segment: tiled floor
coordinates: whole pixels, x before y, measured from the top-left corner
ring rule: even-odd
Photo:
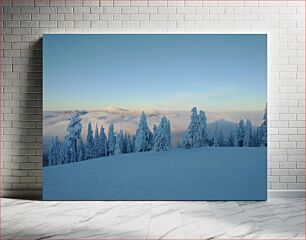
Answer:
[[[172,202],[146,201],[128,202],[120,201],[114,202],[110,201],[72,202],[54,201],[50,202],[6,199],[1,199],[1,226],[4,239],[112,239],[235,239],[239,238],[252,239],[304,239],[305,219],[305,199],[286,199],[274,198],[264,202]]]

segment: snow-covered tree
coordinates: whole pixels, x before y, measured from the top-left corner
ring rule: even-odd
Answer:
[[[213,139],[213,145],[211,146],[215,147],[219,147],[218,137],[216,135]]]
[[[127,145],[128,137],[128,133],[125,131],[123,139],[123,145],[122,149],[123,153],[127,153]]]
[[[197,112],[197,108],[193,107],[191,111],[190,123],[189,123],[187,131],[187,134],[184,135],[184,140],[185,144],[182,145],[185,146],[191,145],[191,147],[200,147],[209,145],[208,135],[207,126],[207,118],[204,111],[199,111],[199,115]],[[188,137],[188,142],[187,140]]]
[[[198,123],[199,127],[198,130],[200,133],[200,137],[201,141],[200,142],[200,146],[207,146],[208,144],[208,139],[207,122],[207,118],[204,111],[200,111],[199,114],[198,118],[199,124]]]
[[[176,148],[182,148],[182,146],[180,142],[178,141],[176,144]]]
[[[222,132],[221,130],[218,136],[218,144],[221,148],[222,147],[226,146],[226,144],[223,133]]]
[[[93,159],[95,154],[95,148],[94,143],[93,132],[91,122],[88,123],[88,128],[86,141],[85,150],[85,155],[84,159]]]
[[[244,142],[245,128],[244,120],[242,118],[239,122],[237,129],[237,137],[238,147],[242,147],[244,146]]]
[[[245,147],[249,147],[251,146],[252,136],[252,124],[250,120],[248,118],[245,126],[244,137],[244,145]]]
[[[63,148],[64,160],[64,164],[70,163],[71,156],[70,156],[71,154],[71,150],[70,152],[71,146],[71,141],[69,141],[69,139],[67,135],[66,135],[63,142]]]
[[[251,143],[251,146],[254,147],[258,147],[260,145],[258,139],[259,141],[258,136],[258,126],[257,128],[253,128]]]
[[[78,155],[78,161],[83,161],[85,157],[85,146],[83,141],[82,138],[81,138],[78,144],[78,152],[79,150]]]
[[[65,164],[65,153],[64,144],[58,140],[57,155],[57,164]],[[82,138],[81,139],[82,141]]]
[[[99,157],[107,156],[107,140],[105,132],[103,125],[100,130],[100,134],[99,145],[98,153]]]
[[[128,133],[126,140],[126,153],[129,153],[133,152],[132,146],[132,142],[131,137]]]
[[[198,117],[197,108],[195,107],[193,107],[191,111],[190,124],[189,122],[188,131],[188,135],[190,139],[190,143],[192,147],[199,147],[201,144],[201,140],[200,135],[198,131],[199,127],[198,121]]]
[[[136,135],[132,135],[131,140],[131,146],[132,152],[135,152],[136,151],[135,147],[136,139]]]
[[[120,130],[119,134],[118,134],[116,139],[115,150],[114,154],[117,155],[122,154],[123,152],[123,145],[124,137],[123,132],[124,131]]]
[[[231,131],[228,138],[227,144],[230,148],[231,147],[235,146],[235,136],[233,131]]]
[[[68,157],[67,162],[77,162],[78,160],[78,142],[80,141],[81,137],[82,126],[81,121],[80,114],[79,112],[75,112],[68,118],[69,122],[69,123],[67,127],[67,131],[68,133],[66,137],[65,136],[67,156]]]
[[[171,139],[172,141],[171,134],[171,127],[170,120],[165,117],[166,119],[166,129],[168,140],[168,144],[170,149],[171,147]]]
[[[154,145],[153,150],[158,152],[165,151],[169,151],[170,149],[170,139],[171,139],[169,130],[170,126],[168,119],[164,116],[165,117],[162,117],[161,121],[158,127],[157,127]]]
[[[267,104],[266,106],[263,118],[263,122],[260,127],[261,135],[261,146],[267,147]]]
[[[52,138],[52,141],[49,149],[48,160],[48,166],[52,166],[56,164],[56,149],[55,142],[55,138],[56,137]]]
[[[94,137],[94,157],[92,158],[96,158],[100,157],[99,155],[100,141],[99,132],[97,124],[96,125]]]
[[[228,138],[227,145],[231,147],[236,147],[238,146],[237,133],[237,128],[236,126],[235,130],[232,130],[229,135]]]
[[[110,155],[114,155],[115,149],[116,139],[114,131],[114,125],[112,124],[109,125],[108,136],[108,154]]]
[[[182,147],[188,149],[192,147],[190,140],[189,134],[188,130],[184,133],[182,143]]]
[[[53,165],[59,165],[64,163],[63,152],[62,145],[60,141],[59,140],[58,136],[57,136],[53,138],[53,143],[52,143],[54,147],[54,150],[53,155],[54,153],[53,160]]]
[[[139,126],[136,132],[135,151],[138,152],[150,151],[151,150],[150,145],[150,137],[151,133],[148,127],[147,120],[146,116],[144,112],[142,112],[139,123]]]

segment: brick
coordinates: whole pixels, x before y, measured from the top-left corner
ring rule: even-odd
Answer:
[[[16,14],[12,15],[12,20],[31,20],[31,15],[33,14]]]
[[[20,23],[22,28],[29,28],[27,27],[32,28],[38,28],[39,26],[39,21],[21,21]]]
[[[107,26],[107,21],[91,21],[91,27],[96,28],[106,28]]]
[[[159,0],[148,0],[148,6],[167,6],[167,1]]]
[[[99,4],[99,0],[92,0],[88,1],[82,1],[84,7],[85,6],[99,6],[100,2]]]
[[[184,14],[188,13],[191,14],[196,12],[195,9],[197,8],[193,7],[177,7],[177,13],[186,13]]]
[[[296,176],[280,176],[280,182],[283,183],[281,182],[290,183],[295,183],[296,181]]]
[[[82,20],[83,16],[82,14],[65,14],[65,20],[69,20],[67,21],[72,20]]]
[[[90,21],[74,21],[74,27],[81,28],[89,28],[90,26]]]
[[[303,189],[304,191],[305,187],[305,183],[288,183],[288,189],[295,189],[295,190],[299,189]]]
[[[49,20],[49,14],[32,14],[32,20]]]
[[[158,10],[158,13],[164,14],[166,13],[171,14],[176,13],[176,8],[174,7],[158,7],[157,12]]]
[[[40,27],[45,27],[49,28],[52,27],[56,27],[57,25],[57,21],[40,21],[39,23]]]
[[[74,13],[78,13],[89,14],[91,11],[90,7],[74,7],[73,10]]]
[[[157,7],[139,7],[138,9],[139,13],[157,13]]]
[[[138,12],[138,8],[136,7],[122,7],[121,10],[122,13],[125,14],[137,14]]]
[[[104,7],[103,13],[110,14],[117,13],[121,13],[121,8],[119,7]]]
[[[73,12],[73,7],[58,7],[57,9],[57,13],[62,14],[72,14]]]

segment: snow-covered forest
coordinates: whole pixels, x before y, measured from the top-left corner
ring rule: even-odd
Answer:
[[[190,121],[188,126],[181,141],[177,142],[176,146],[171,146],[171,125],[169,119],[165,116],[162,117],[158,125],[154,125],[152,129],[149,128],[146,115],[143,111],[140,117],[139,124],[135,134],[131,134],[121,129],[118,133],[114,131],[114,124],[109,124],[107,135],[103,126],[96,125],[94,130],[90,121],[88,124],[86,142],[81,138],[82,127],[81,116],[79,112],[74,112],[69,118],[69,123],[67,129],[67,134],[62,142],[58,136],[54,137],[51,144],[48,159],[48,166],[78,162],[91,159],[121,154],[126,154],[134,152],[142,152],[153,151],[158,152],[169,151],[174,148],[183,148],[188,149],[202,147],[267,147],[267,110],[265,110],[262,123],[259,127],[253,126],[251,121],[247,118],[246,123],[242,118],[237,124],[235,130],[231,132],[228,137],[216,126],[214,134],[208,134],[207,125],[207,118],[204,111],[199,111],[194,106],[191,111]]]

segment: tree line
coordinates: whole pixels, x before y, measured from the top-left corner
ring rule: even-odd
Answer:
[[[234,129],[230,132],[229,136],[225,137],[223,132],[218,129],[218,126],[216,122],[216,128],[213,136],[209,136],[207,128],[207,119],[204,111],[200,111],[198,112],[196,107],[192,107],[191,114],[190,122],[187,129],[184,134],[182,142],[177,142],[177,147],[187,148],[187,149],[207,146],[220,147],[267,147],[267,108],[265,111],[262,124],[259,127],[253,126],[251,121],[247,119],[246,123],[242,118]]]
[[[152,132],[148,126],[146,114],[142,111],[136,133],[132,135],[121,129],[118,134],[114,130],[114,124],[110,124],[107,136],[103,126],[99,129],[97,124],[94,132],[90,121],[88,124],[87,129],[86,143],[82,138],[82,126],[80,112],[74,112],[68,119],[67,134],[61,142],[57,136],[52,139],[49,151],[48,162],[48,166],[77,162],[96,158],[128,153],[136,152],[157,151],[155,152],[168,151],[171,149],[171,125],[169,120],[164,115],[161,119],[159,125],[153,125]],[[253,127],[251,121],[247,120],[245,125],[243,118],[240,120],[235,130],[231,132],[226,140],[223,133],[216,128],[214,136],[210,137],[207,128],[207,118],[204,111],[197,111],[197,107],[192,107],[190,121],[188,127],[183,136],[182,141],[177,143],[177,148],[184,148],[188,149],[193,148],[209,146],[218,147],[228,146],[235,147],[252,147],[267,146],[267,109],[265,112],[261,126],[257,127]]]
[[[164,116],[162,117],[159,125],[153,125],[153,132],[151,132],[148,126],[146,114],[142,112],[136,134],[132,135],[121,130],[117,134],[114,130],[114,124],[109,125],[107,137],[103,126],[99,129],[97,125],[94,132],[90,121],[88,124],[86,142],[85,144],[81,136],[82,128],[80,113],[75,111],[69,118],[69,123],[67,129],[67,134],[62,142],[61,142],[57,136],[52,139],[52,142],[49,150],[48,161],[48,166],[77,162],[85,160],[127,153],[137,152],[154,151],[158,152],[163,151],[169,151],[171,147],[171,132],[170,121]]]

